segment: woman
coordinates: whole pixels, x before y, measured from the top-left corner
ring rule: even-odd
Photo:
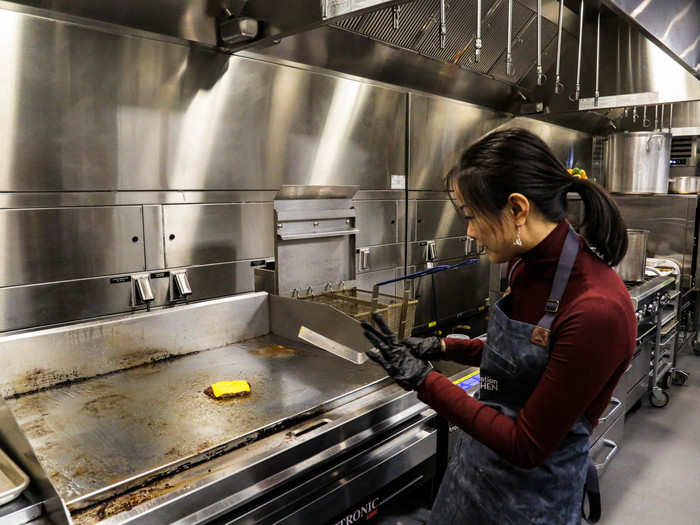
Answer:
[[[605,191],[592,182],[571,177],[542,140],[526,130],[514,129],[490,134],[463,152],[459,165],[449,176],[449,186],[454,192],[458,207],[469,222],[468,233],[486,247],[491,263],[510,262],[509,293],[491,308],[487,341],[431,338],[397,341],[378,317],[378,330],[365,323],[365,333],[376,348],[368,353],[404,388],[417,390],[419,398],[463,430],[436,498],[430,521],[431,525],[505,525],[536,524],[569,525],[580,523],[585,481],[589,480],[590,496],[597,491],[597,479],[589,457],[589,437],[633,355],[637,330],[634,309],[624,284],[611,267],[619,263],[628,248],[625,226],[617,208]],[[433,369],[428,361],[446,359],[481,367],[481,388],[476,400]],[[566,219],[566,192],[578,192],[585,206],[584,239],[577,236]],[[599,510],[599,499],[591,498],[591,511]]]

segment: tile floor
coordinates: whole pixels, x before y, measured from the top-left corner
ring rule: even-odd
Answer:
[[[672,398],[664,409],[652,408],[645,399],[641,409],[627,415],[624,431],[624,445],[601,480],[601,489],[603,500],[603,514],[602,525],[644,525],[651,524],[700,525],[700,357],[693,355],[681,355],[678,362],[679,367],[689,373],[690,377],[685,386],[673,386],[669,392]]]

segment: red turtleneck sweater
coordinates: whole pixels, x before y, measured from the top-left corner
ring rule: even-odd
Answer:
[[[418,392],[418,397],[446,418],[514,464],[523,467],[532,467],[542,464],[558,447],[575,422],[583,415],[594,426],[610,401],[614,389],[629,363],[634,352],[637,329],[633,306],[626,288],[617,274],[590,251],[584,241],[580,239],[580,250],[551,332],[552,347],[549,362],[536,388],[517,417],[513,419],[471,397],[440,373],[434,371],[429,374]],[[536,324],[542,316],[558,260],[568,229],[568,223],[564,221],[534,248],[522,256],[523,261],[514,270],[511,282],[512,312],[505,312],[514,320]],[[467,340],[446,338],[446,358],[463,364],[476,366],[480,364],[483,342],[477,339]]]

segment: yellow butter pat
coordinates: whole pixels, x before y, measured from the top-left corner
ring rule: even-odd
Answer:
[[[232,381],[220,381],[211,385],[212,390],[215,397],[238,395],[247,394],[251,391],[249,383],[245,380],[236,380]]]

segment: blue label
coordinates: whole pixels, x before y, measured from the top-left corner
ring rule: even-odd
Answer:
[[[456,384],[461,388],[466,391],[480,384],[480,373],[476,373],[476,374],[463,380]]]

